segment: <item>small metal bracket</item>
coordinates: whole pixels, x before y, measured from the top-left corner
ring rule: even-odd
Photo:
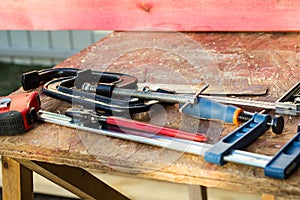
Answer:
[[[200,90],[196,92],[193,96],[192,101],[189,100],[185,103],[179,108],[179,112],[182,112],[188,105],[192,104],[196,104],[198,102],[197,100],[198,96],[204,92],[209,86],[207,83],[206,85],[199,89]]]
[[[280,114],[295,115],[300,115],[300,82],[299,82],[296,84],[288,91],[281,97],[275,102],[275,107],[276,113]]]

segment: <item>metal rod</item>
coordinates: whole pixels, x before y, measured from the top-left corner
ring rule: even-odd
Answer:
[[[212,100],[216,101],[220,103],[230,104],[246,106],[254,107],[258,108],[269,109],[275,109],[275,103],[270,102],[256,101],[251,100],[241,99],[226,97],[218,96],[214,96],[200,95],[200,97],[203,97],[208,98]]]
[[[171,103],[187,103],[185,102],[197,103],[194,101],[198,100],[190,96],[182,96],[170,94],[163,93],[159,93],[148,91],[141,91],[129,89],[119,88],[114,88],[113,93],[113,95],[118,96],[123,96],[139,98],[155,100],[158,100]],[[96,93],[97,87],[88,83],[84,83],[82,86],[82,90],[86,92]]]
[[[84,126],[82,123],[76,123],[73,119],[63,115],[40,110],[38,113],[38,119],[45,122],[51,123],[68,127],[80,130],[113,137],[141,143],[156,146],[173,150],[181,152],[190,153],[196,155],[203,156],[213,145],[180,139],[176,138],[172,138],[161,136],[156,135],[155,137],[146,137],[127,134],[119,132],[105,130],[101,129],[97,129]],[[226,161],[231,162],[253,166],[257,167],[264,168],[271,159],[272,157],[238,150],[234,150],[223,158]]]
[[[185,96],[174,95],[172,94],[159,93],[148,91],[150,92],[141,91],[126,89],[115,88],[113,92],[113,95],[120,96],[127,96],[141,98],[154,100],[158,100],[167,102],[172,103],[185,103],[189,101],[192,103],[194,103],[194,99],[193,97]]]

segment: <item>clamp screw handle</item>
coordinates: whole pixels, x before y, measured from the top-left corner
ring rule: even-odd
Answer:
[[[271,124],[271,126],[273,133],[277,134],[281,134],[283,130],[284,126],[284,118],[281,116],[275,116],[272,121]]]
[[[284,118],[281,116],[275,116],[271,121],[267,122],[267,125],[271,127],[272,128],[272,132],[276,134],[281,134],[283,130],[284,126]],[[252,114],[247,112],[243,112],[238,116],[238,120],[244,122],[250,120],[252,118]]]

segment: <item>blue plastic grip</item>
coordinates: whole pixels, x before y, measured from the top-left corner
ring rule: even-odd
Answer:
[[[210,119],[221,120],[225,122],[231,123],[235,123],[233,121],[233,117],[235,113],[238,108],[234,106],[222,104],[209,99],[208,98],[198,97],[198,103],[196,104],[190,104],[185,107],[182,111],[184,114],[198,118],[205,119]]]
[[[297,134],[292,138],[290,139],[288,143],[284,145],[264,168],[264,173],[265,175],[273,178],[284,179],[288,178],[298,167],[300,164],[300,125],[299,125]]]
[[[215,144],[205,153],[204,158],[207,162],[210,162],[215,164],[222,165],[227,164],[223,157],[228,154],[233,150],[239,149],[244,149],[257,139],[262,134],[269,129],[268,123],[271,119],[271,115],[266,115],[255,113],[252,118],[237,129],[232,132],[219,141]]]

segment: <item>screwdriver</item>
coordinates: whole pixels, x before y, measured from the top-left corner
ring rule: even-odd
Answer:
[[[182,105],[183,109],[181,111],[187,115],[204,119],[212,119],[221,120],[225,122],[232,123],[237,125],[243,122],[245,122],[249,120],[253,117],[253,113],[244,111],[244,110],[238,107],[232,105],[228,105],[222,104],[207,98],[199,97],[197,99],[197,103],[195,104]],[[281,134],[283,130],[284,126],[284,120],[282,116],[276,116],[272,119],[271,117],[270,119],[267,123],[268,126],[272,128],[272,131],[276,134]]]
[[[134,120],[131,120],[119,117],[109,116],[105,116],[97,114],[91,110],[79,108],[71,108],[66,110],[65,114],[70,117],[73,117],[74,119],[78,119],[86,123],[97,125],[99,123],[107,125],[116,126],[120,128],[126,128],[124,129],[143,131],[154,134],[162,135],[170,137],[178,138],[193,141],[200,142],[204,142],[208,140],[207,136],[205,134],[197,133],[198,134],[177,130],[173,129],[154,125]]]

